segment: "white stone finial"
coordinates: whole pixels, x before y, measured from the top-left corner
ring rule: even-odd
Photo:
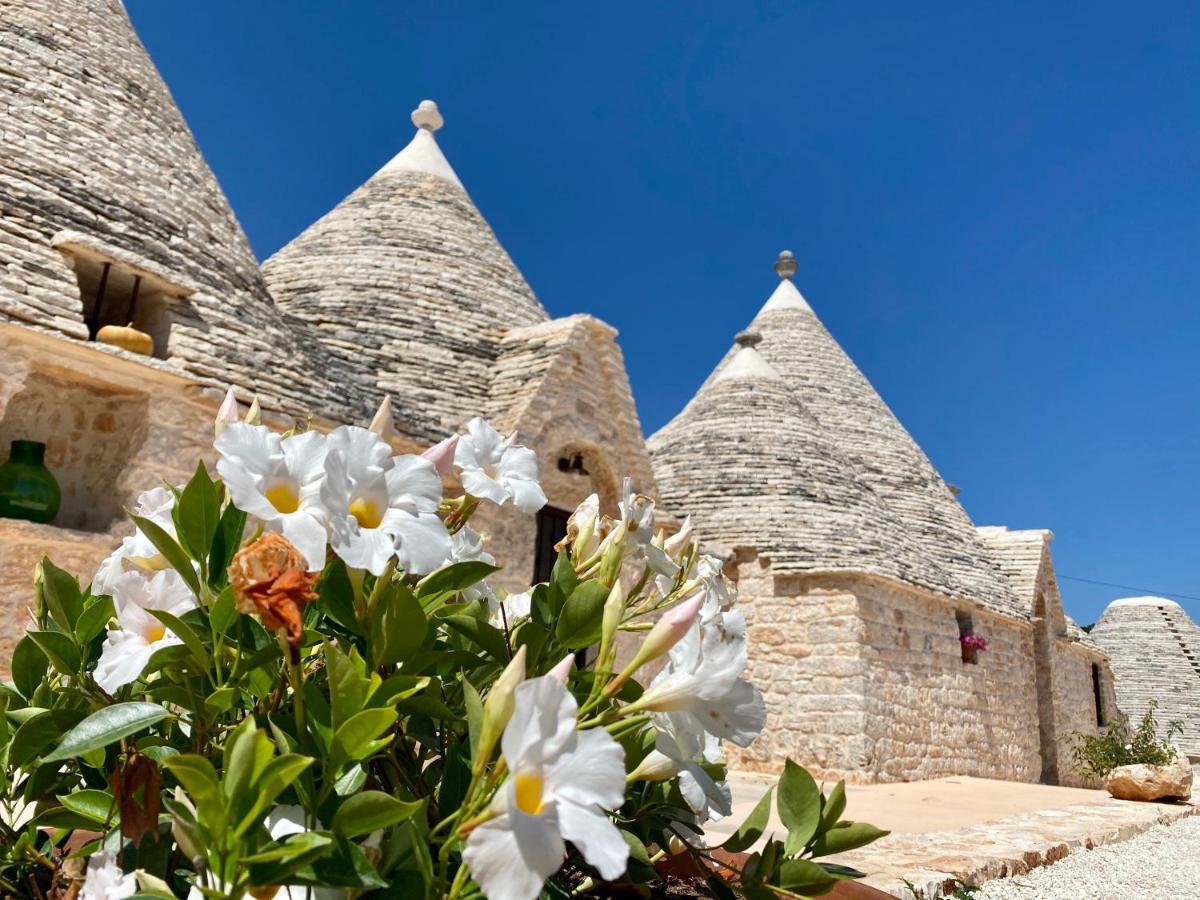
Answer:
[[[411,120],[416,127],[431,132],[435,132],[443,126],[444,120],[438,109],[437,105],[434,101],[427,99],[421,101],[417,108],[411,114]]]
[[[762,340],[762,335],[760,332],[747,330],[737,334],[734,339],[735,344],[742,348],[755,348]]]
[[[782,250],[779,256],[773,267],[778,276],[784,280],[789,279],[797,273],[798,265],[791,250]]]

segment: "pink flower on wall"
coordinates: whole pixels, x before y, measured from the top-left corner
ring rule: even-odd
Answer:
[[[974,634],[968,634],[960,637],[960,642],[964,649],[976,651],[986,650],[988,645],[986,640],[982,635]]]

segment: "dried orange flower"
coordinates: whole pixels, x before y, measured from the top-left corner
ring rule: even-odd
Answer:
[[[313,586],[318,573],[308,573],[306,560],[295,547],[279,534],[269,532],[236,553],[229,568],[230,581],[234,589],[237,609],[245,614],[257,613],[266,628],[272,631],[285,631],[294,662],[298,660],[298,649],[303,633],[302,619],[305,605],[317,598]]]

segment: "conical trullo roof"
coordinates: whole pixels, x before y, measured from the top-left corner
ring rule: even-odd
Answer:
[[[952,597],[969,598],[1003,612],[1024,616],[1023,609],[976,533],[972,522],[924,453],[848,355],[826,329],[791,280],[797,264],[786,250],[775,266],[781,282],[749,326],[763,335],[760,351],[820,423],[863,480],[900,519],[907,533],[919,544],[925,562],[916,582]]]
[[[1110,657],[1119,707],[1135,724],[1155,700],[1158,705],[1155,715],[1161,731],[1174,719],[1183,723],[1184,732],[1175,743],[1189,755],[1200,755],[1200,629],[1179,604],[1169,599],[1151,596],[1119,599],[1110,603],[1091,632],[1091,637]]]
[[[331,411],[338,405],[332,388],[313,373],[329,376],[330,362],[273,306],[249,243],[119,0],[30,0],[4,4],[0,19],[0,61],[6,106],[0,121],[0,261],[0,320],[7,319],[86,339],[84,272],[109,265],[109,298],[123,280],[139,279],[140,310],[166,300],[169,323],[155,337],[162,364],[222,388],[231,382],[260,391],[266,406]]]
[[[547,314],[467,194],[433,137],[443,120],[434,103],[424,100],[412,116],[417,131],[413,141],[358,189],[271,258],[263,267],[267,282],[281,307],[316,326],[323,346],[355,367],[359,384],[370,393],[395,395],[397,413],[430,438],[438,437],[483,410],[500,337],[505,330],[547,320]]]
[[[776,573],[861,571],[895,579],[910,579],[916,550],[898,521],[860,480],[815,419],[754,347],[759,335],[745,332],[732,352],[682,412],[649,440],[655,475],[666,508],[691,515],[702,540],[730,548],[749,545],[770,558]]]

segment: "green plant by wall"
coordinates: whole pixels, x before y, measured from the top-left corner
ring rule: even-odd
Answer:
[[[1182,723],[1178,721],[1168,723],[1165,735],[1160,739],[1158,735],[1158,723],[1155,716],[1157,705],[1153,700],[1135,729],[1131,729],[1127,718],[1122,717],[1111,722],[1105,730],[1097,735],[1072,734],[1072,752],[1077,768],[1085,774],[1104,779],[1113,769],[1121,766],[1137,764],[1161,766],[1169,763],[1178,753],[1170,741],[1182,733]]]

